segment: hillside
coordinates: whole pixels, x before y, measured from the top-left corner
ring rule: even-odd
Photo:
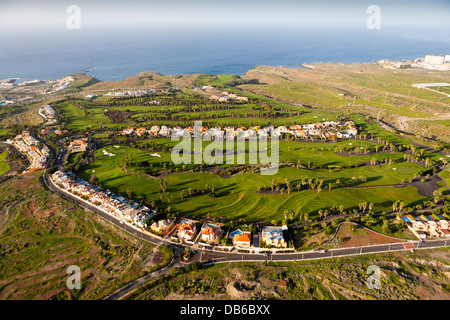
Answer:
[[[93,214],[85,211],[73,203],[62,198],[44,187],[40,173],[38,172],[10,180],[0,186],[0,300],[35,299],[99,299],[113,290],[152,270],[154,254],[152,252],[153,246],[148,243],[140,241],[113,227]],[[69,265],[80,266],[82,286],[81,290],[69,290],[65,284],[69,275],[66,271]]]
[[[246,73],[242,78],[251,83],[238,86],[241,90],[263,95],[292,104],[309,106],[315,109],[340,112],[345,114],[356,113],[366,114],[384,121],[399,129],[407,132],[418,133],[425,137],[450,142],[448,115],[450,111],[450,99],[439,93],[413,87],[412,84],[421,83],[450,82],[450,72],[443,72],[418,69],[388,70],[383,68],[377,64],[368,63],[364,64],[356,63],[351,64],[333,63],[312,63],[306,68],[299,68],[295,69],[282,67],[258,66]],[[425,120],[429,117],[433,117],[433,121],[427,121],[427,130],[422,126],[419,133],[417,129],[419,121]]]

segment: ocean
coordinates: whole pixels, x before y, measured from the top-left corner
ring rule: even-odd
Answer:
[[[334,28],[309,30],[305,28],[250,28],[242,29],[234,28],[214,30],[205,27],[201,28],[166,29],[153,27],[145,29],[133,28],[112,30],[96,28],[75,30],[3,33],[0,36],[1,45],[0,54],[0,79],[12,77],[21,79],[17,82],[35,79],[49,80],[56,79],[69,74],[83,72],[87,69],[94,68],[88,74],[102,81],[119,80],[146,71],[171,75],[191,73],[222,74],[232,74],[241,75],[257,65],[285,66],[295,68],[310,62],[374,62],[382,59],[401,60],[423,57],[427,54],[440,55],[450,54],[450,34],[444,30],[368,30],[367,28],[349,29]]]

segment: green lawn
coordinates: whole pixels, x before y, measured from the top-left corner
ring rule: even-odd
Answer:
[[[122,125],[116,124],[111,123],[110,119],[104,114],[104,110],[101,108],[94,108],[86,110],[83,110],[78,107],[73,105],[66,101],[58,104],[57,107],[62,116],[68,119],[68,128],[76,130],[84,131],[92,129],[97,129],[101,126],[106,127],[115,127],[126,126],[126,124]]]
[[[326,170],[310,170],[292,167],[280,168],[275,176],[264,176],[257,173],[247,173],[225,178],[209,173],[175,173],[163,177],[168,187],[167,193],[170,194],[170,203],[165,203],[183,214],[202,218],[207,215],[231,218],[245,218],[251,220],[283,220],[283,210],[304,211],[316,216],[318,209],[325,209],[335,205],[344,205],[345,210],[357,208],[359,202],[374,202],[374,210],[388,210],[396,200],[403,200],[407,206],[422,203],[426,198],[419,195],[414,187],[399,188],[391,187],[381,187],[362,189],[349,189],[354,186],[381,186],[399,183],[403,179],[408,179],[414,176],[422,167],[406,162],[381,166],[364,166],[355,168]],[[128,189],[133,191],[132,198],[160,202],[159,185],[160,179],[137,174],[145,171],[137,166],[129,166],[129,175],[119,167],[126,153],[132,157],[132,162],[147,161],[160,169],[165,162],[168,169],[172,167],[170,152],[160,152],[161,158],[150,156],[148,152],[123,146],[116,148],[110,146],[103,149],[116,155],[112,157],[103,155],[101,150],[96,151],[97,161],[83,168],[79,175],[87,180],[94,174],[98,177],[101,185],[125,196]],[[317,163],[330,161],[326,154],[330,157],[334,156],[339,163],[345,163],[345,157],[350,161],[367,161],[371,156],[342,156],[330,151],[312,152],[310,148],[300,149],[280,154],[287,159],[300,155]],[[286,177],[294,189],[290,194],[258,194],[256,187],[270,187],[273,179],[284,184]],[[316,178],[325,180],[320,194],[315,190],[296,191],[295,187],[304,178]],[[216,198],[205,195],[181,198],[180,193],[189,188],[201,190],[206,189],[206,184],[213,186],[216,193]],[[328,191],[326,187],[330,181],[334,185],[337,179],[349,181],[352,177],[358,178],[363,175],[367,181],[348,184],[346,188],[332,189]],[[369,144],[369,142],[357,141],[362,144]],[[311,143],[302,143],[306,145],[315,145]]]
[[[7,152],[4,152],[0,153],[0,176],[2,175],[10,170],[10,166],[6,163],[5,164],[4,160],[7,154],[5,153]]]

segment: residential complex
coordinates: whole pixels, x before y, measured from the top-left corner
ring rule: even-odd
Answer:
[[[450,55],[441,56],[427,55],[426,54],[425,58],[420,58],[416,59],[412,65],[414,67],[424,68],[427,69],[432,70],[445,71],[450,70]]]
[[[258,126],[248,127],[243,126],[237,127],[230,126],[228,127],[214,127],[210,128],[203,126],[197,129],[190,126],[183,128],[178,126],[172,127],[163,125],[161,126],[155,125],[148,129],[143,127],[137,128],[129,127],[120,131],[121,135],[135,135],[140,137],[146,133],[153,136],[158,136],[167,137],[171,135],[180,137],[195,134],[196,130],[201,131],[201,135],[211,138],[223,137],[244,138],[244,139],[253,137],[262,136],[266,137],[270,135],[276,136],[287,135],[293,135],[299,138],[312,139],[316,138],[323,139],[334,139],[332,138],[347,139],[353,138],[358,134],[358,130],[355,124],[351,121],[344,122],[332,121],[319,122],[308,124],[302,124],[292,125],[288,127],[284,126],[275,127],[271,126],[262,127]]]
[[[149,89],[147,90],[139,90],[131,91],[133,90],[124,91],[120,91],[110,92],[104,95],[107,96],[138,96],[155,93],[157,91],[154,89]],[[90,98],[92,98],[91,96]]]
[[[32,136],[29,131],[25,131],[20,135],[16,136],[13,140],[7,140],[7,142],[11,144],[18,149],[21,153],[26,155],[30,163],[29,167],[22,174],[45,168],[45,165],[49,157],[49,150],[47,146],[43,144]]]
[[[450,224],[448,220],[439,215],[434,218],[430,216],[425,216],[423,215],[419,217],[414,217],[410,216],[405,216],[398,218],[403,221],[416,237],[422,240],[429,238],[437,238],[441,237],[446,238],[450,238]]]
[[[140,205],[136,202],[114,194],[108,190],[104,191],[99,187],[93,186],[79,178],[75,177],[72,173],[68,172],[56,171],[51,177],[52,181],[60,188],[77,196],[83,200],[87,201],[98,208],[118,218],[122,219],[142,228],[146,227],[145,221],[156,214],[154,210]]]
[[[56,114],[56,110],[55,112],[54,108],[49,105],[46,105],[44,106],[38,110],[39,115],[40,115],[47,120],[46,121],[45,125],[53,125],[57,123]]]
[[[72,82],[76,80],[71,76],[69,76],[56,80],[49,81],[47,82],[53,84],[53,86],[51,89],[47,89],[44,93],[50,94],[53,93],[66,89],[70,84]]]

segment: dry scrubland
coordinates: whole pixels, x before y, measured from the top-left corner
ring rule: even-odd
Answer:
[[[114,227],[95,215],[80,208],[72,202],[64,199],[44,187],[40,173],[33,173],[7,182],[0,186],[0,299],[99,299],[129,282],[160,267],[154,262],[165,263],[162,252],[153,252],[154,247],[150,243],[143,242]],[[81,268],[82,286],[81,290],[69,290],[65,284],[69,275],[66,271],[69,265],[77,265]]]
[[[308,105],[316,109],[349,113],[362,113],[377,117],[401,130],[415,133],[416,123],[429,117],[433,117],[434,121],[429,121],[429,130],[424,129],[419,133],[427,137],[433,137],[449,143],[450,137],[448,133],[450,122],[448,118],[450,110],[449,99],[438,93],[412,87],[412,84],[419,83],[450,82],[450,72],[442,72],[419,69],[392,70],[384,69],[377,64],[369,64],[311,63],[309,68],[292,69],[283,67],[258,66],[245,74],[242,78],[249,83],[238,86],[239,89],[271,97],[288,103]],[[408,126],[403,123],[402,119],[412,119]]]
[[[395,253],[388,255],[383,254],[353,258],[328,259],[319,261],[283,263],[253,263],[219,264],[188,273],[181,270],[174,272],[166,279],[155,280],[130,295],[126,299],[181,299],[185,300],[194,299],[216,300],[229,299],[243,300],[254,299],[314,299],[336,300],[413,299],[450,299],[448,262],[450,255],[448,250],[423,251]],[[378,265],[381,271],[381,289],[377,290],[366,287],[367,276],[366,271],[369,265]]]

